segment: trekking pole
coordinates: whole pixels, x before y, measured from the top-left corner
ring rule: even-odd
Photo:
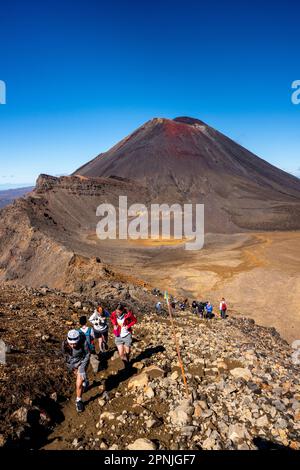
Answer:
[[[172,330],[176,347],[177,351],[178,359],[181,370],[183,380],[186,392],[187,397],[189,400],[189,392],[186,379],[183,363],[181,357],[179,345],[178,340],[176,334],[175,326],[169,301],[170,300],[166,297],[165,296],[167,303],[168,309],[172,327]]]

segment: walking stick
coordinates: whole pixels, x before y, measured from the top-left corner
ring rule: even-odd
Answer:
[[[176,347],[178,358],[179,363],[182,375],[183,381],[185,387],[186,393],[187,398],[189,399],[189,392],[185,374],[183,363],[181,357],[179,345],[178,340],[176,335],[176,331],[173,317],[169,300],[167,293],[165,293],[165,297],[167,304],[170,318],[171,322],[172,330]]]

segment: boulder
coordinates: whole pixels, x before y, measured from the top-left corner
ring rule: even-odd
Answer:
[[[175,370],[171,375],[171,377],[170,375],[171,380],[175,381],[179,378],[179,374],[177,370]]]
[[[244,439],[245,435],[245,429],[243,425],[239,424],[229,425],[228,435],[228,439],[229,439],[234,442],[239,441]]]
[[[250,370],[246,368],[235,368],[231,370],[230,369],[230,373],[233,377],[238,379],[241,378],[247,381],[250,381],[252,378],[252,374]]]
[[[140,361],[138,362],[133,363],[132,367],[140,370],[143,369],[144,365],[144,363]]]
[[[155,395],[153,388],[149,386],[148,385],[144,391],[145,396],[150,399],[152,399]]]
[[[153,365],[146,367],[143,371],[143,373],[147,374],[149,378],[152,378],[163,377],[165,373],[164,372],[161,368],[155,365]]]
[[[175,408],[174,410],[170,411],[169,416],[171,421],[174,426],[185,426],[191,423],[192,421],[192,416],[194,411],[194,407],[192,407],[189,400],[183,400],[180,405]]]
[[[144,372],[141,373],[131,378],[128,383],[128,389],[141,388],[147,387],[149,380],[148,375]]]
[[[157,447],[156,447],[155,443],[148,439],[144,438],[138,438],[140,439],[136,439],[133,443],[128,445],[127,448],[129,450],[156,450]]]
[[[214,439],[210,437],[209,437],[203,441],[201,445],[202,449],[207,450],[212,450],[215,445],[215,439]]]
[[[104,420],[108,420],[110,421],[114,419],[115,418],[115,414],[107,411],[104,412],[100,415],[100,419]]]
[[[266,415],[264,415],[262,416],[256,420],[256,425],[259,427],[266,427],[270,424],[269,423],[268,419]]]

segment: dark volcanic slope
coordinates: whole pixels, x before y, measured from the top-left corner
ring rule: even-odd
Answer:
[[[103,177],[115,176],[133,179],[146,184],[152,191],[153,198],[161,194],[166,202],[182,202],[195,201],[204,203],[209,229],[225,232],[242,229],[271,229],[281,230],[300,228],[300,180],[275,167],[251,153],[233,141],[201,121],[185,117],[173,120],[157,118],[146,123],[107,152],[100,155],[77,170],[74,174],[90,177]]]

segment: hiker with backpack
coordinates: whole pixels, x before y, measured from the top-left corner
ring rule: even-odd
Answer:
[[[187,297],[183,302],[179,303],[179,306],[181,311],[185,311],[186,309],[187,307],[188,309],[189,303]]]
[[[62,344],[62,353],[68,369],[70,371],[76,376],[76,409],[79,413],[84,411],[84,404],[82,400],[82,393],[87,390],[89,384],[87,376],[87,370],[90,359],[90,351],[84,334],[77,330],[73,329],[68,332],[67,337]]]
[[[205,312],[206,302],[198,302],[197,306],[198,314],[201,319],[204,317]]]
[[[219,311],[220,309],[220,315],[222,319],[225,319],[226,318],[227,306],[226,302],[224,298],[225,297],[223,297],[220,302]]]
[[[124,306],[124,304],[119,304],[116,309],[111,315],[111,321],[113,326],[113,330],[115,337],[115,343],[117,347],[120,356],[126,369],[130,367],[129,359],[131,350],[132,340],[132,326],[136,324],[137,320],[133,313]]]
[[[158,301],[155,306],[156,313],[159,314],[162,312],[162,303],[159,301]]]
[[[213,305],[209,302],[208,301],[205,308],[206,314],[206,318],[212,318],[213,314]]]
[[[79,320],[81,327],[79,328],[79,332],[83,333],[85,336],[91,356],[90,359],[90,363],[93,370],[95,374],[99,371],[100,362],[98,357],[96,353],[95,344],[95,335],[93,327],[87,326],[87,317],[85,316],[81,316]]]
[[[108,311],[106,310],[99,304],[97,308],[88,320],[93,324],[95,339],[98,340],[99,348],[99,354],[100,354],[108,350],[108,338],[109,322],[108,322],[110,315]]]
[[[96,353],[95,348],[95,336],[94,329],[91,327],[87,326],[87,317],[85,316],[81,316],[79,320],[79,322],[81,326],[79,330],[79,332],[83,333],[85,335],[89,350],[91,354],[95,354]]]
[[[197,314],[198,310],[198,304],[196,300],[193,300],[192,303],[192,312],[193,314]]]

